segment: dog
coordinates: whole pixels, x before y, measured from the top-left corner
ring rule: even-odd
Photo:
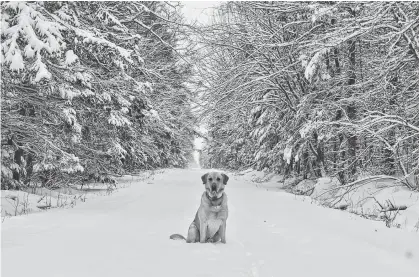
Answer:
[[[194,243],[198,242],[203,243],[207,242],[214,243],[221,240],[222,243],[226,243],[226,221],[228,217],[227,195],[224,190],[229,178],[226,174],[217,172],[210,172],[201,176],[202,181],[205,186],[205,190],[202,195],[200,205],[196,213],[195,218],[189,227],[187,238],[186,238],[179,234],[174,234],[170,236],[170,239],[181,239],[186,240],[187,243]]]

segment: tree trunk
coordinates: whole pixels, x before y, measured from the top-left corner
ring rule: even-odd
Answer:
[[[355,174],[357,173],[357,166],[358,162],[357,161],[358,139],[357,135],[353,133],[349,133],[348,142],[348,155],[350,165],[349,168],[350,178],[352,182],[355,178]],[[351,40],[348,41],[349,47],[349,70],[348,87],[354,85],[356,81],[355,69],[356,63],[356,41]],[[355,103],[350,103],[347,108],[347,113],[348,117],[351,121],[356,119],[357,111]],[[349,88],[350,95],[351,97],[353,93],[353,89]]]

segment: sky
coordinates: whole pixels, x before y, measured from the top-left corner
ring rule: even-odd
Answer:
[[[193,23],[194,21],[198,21],[199,23],[204,24],[209,23],[211,12],[212,14],[212,8],[220,3],[220,1],[180,1],[183,5],[182,11],[184,15],[189,22],[189,23]],[[195,138],[194,144],[196,149],[202,149],[203,145],[203,138]],[[194,156],[195,160],[198,160],[198,155],[195,151]],[[200,131],[205,133],[206,129],[205,131],[201,126]]]
[[[182,11],[185,16],[190,22],[194,22],[196,20],[200,23],[204,24],[209,22],[209,20],[212,8],[220,3],[220,1],[181,1],[181,2],[184,6],[182,9]]]

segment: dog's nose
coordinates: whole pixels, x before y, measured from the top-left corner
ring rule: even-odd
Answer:
[[[212,185],[211,188],[212,191],[215,191],[216,189],[216,185]]]

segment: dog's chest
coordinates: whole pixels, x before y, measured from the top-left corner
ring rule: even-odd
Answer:
[[[221,219],[213,218],[209,218],[207,221],[208,234],[207,236],[208,238],[212,238],[219,229],[222,223],[222,221]]]

